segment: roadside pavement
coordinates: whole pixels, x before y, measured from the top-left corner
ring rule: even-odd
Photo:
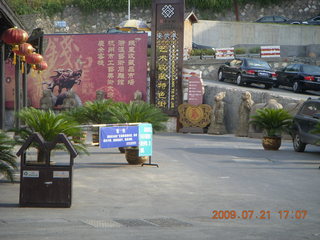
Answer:
[[[320,239],[320,147],[308,146],[305,153],[294,153],[291,141],[284,141],[279,151],[264,151],[260,139],[240,138],[233,135],[224,135],[157,133],[154,137],[152,162],[159,164],[159,168],[152,166],[132,166],[127,164],[124,156],[116,149],[101,149],[97,147],[89,147],[90,156],[76,157],[73,174],[73,198],[71,208],[22,208],[18,207],[19,197],[19,183],[12,184],[0,180],[0,240],[87,239],[149,239],[184,239],[235,239],[240,240],[291,239]],[[67,157],[62,154],[57,154],[57,158]]]

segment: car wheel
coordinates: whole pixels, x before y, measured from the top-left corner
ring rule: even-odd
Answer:
[[[274,83],[273,86],[274,88],[278,88],[279,86],[279,84],[278,83]]]
[[[296,81],[294,82],[292,87],[294,92],[297,93],[301,92],[301,86],[298,81]]]
[[[265,88],[264,86],[265,89],[270,89],[272,86],[272,84],[265,84]]]
[[[224,81],[224,79],[225,79],[223,75],[223,71],[221,70],[219,70],[218,75],[218,80],[220,81]]]
[[[236,83],[238,86],[242,86],[244,83],[242,79],[242,75],[240,74],[238,74],[236,79]]]
[[[293,147],[296,152],[304,152],[306,145],[306,144],[301,141],[301,136],[300,138],[299,132],[298,134],[297,132],[293,134]]]

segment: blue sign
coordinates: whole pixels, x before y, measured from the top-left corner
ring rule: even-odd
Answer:
[[[146,123],[141,123],[143,124],[139,124],[139,156],[151,156],[152,154],[152,136],[153,132],[152,128],[152,124]]]
[[[66,21],[54,21],[54,26],[57,28],[66,28],[67,26],[67,25]]]
[[[103,148],[112,148],[121,147],[138,146],[138,126],[116,126],[112,127],[100,127],[100,147]]]

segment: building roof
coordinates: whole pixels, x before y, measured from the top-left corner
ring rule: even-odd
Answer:
[[[22,23],[17,16],[9,6],[6,1],[7,0],[1,0],[0,3],[0,35],[7,29],[16,26],[23,29],[24,27]]]
[[[186,20],[190,20],[191,23],[197,23],[198,21],[198,19],[193,11],[189,12],[186,12],[184,15],[184,19]]]

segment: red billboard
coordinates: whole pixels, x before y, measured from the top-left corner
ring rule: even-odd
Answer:
[[[59,108],[62,102],[61,100],[67,91],[71,90],[77,94],[82,103],[95,100],[96,96],[96,91],[101,90],[105,92],[107,98],[127,102],[133,99],[133,93],[137,90],[142,92],[144,101],[146,99],[147,71],[147,34],[56,34],[52,35],[45,35],[44,40],[44,59],[48,64],[48,69],[42,72],[31,70],[28,76],[28,96],[33,107],[39,107],[39,101],[42,95],[44,89],[50,89],[56,99],[55,107]]]

